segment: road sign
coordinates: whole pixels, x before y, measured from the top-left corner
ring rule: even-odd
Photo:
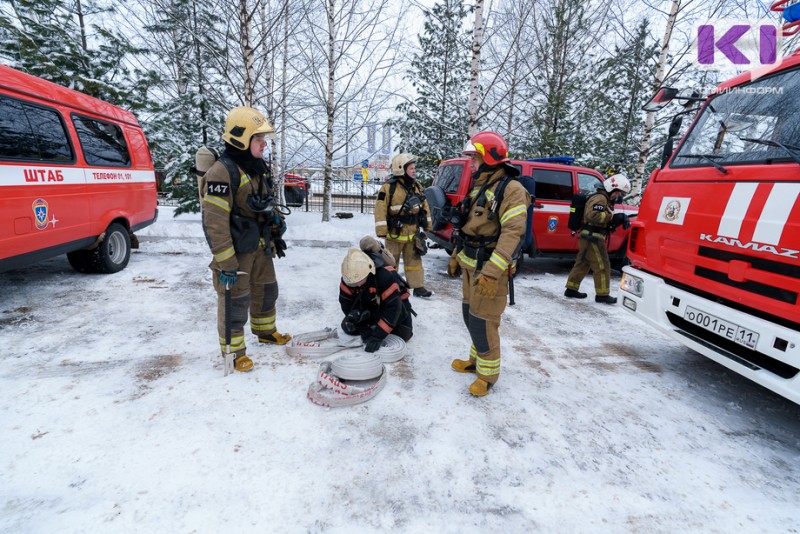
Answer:
[[[354,173],[353,176],[353,180],[356,181],[363,181],[364,177],[363,177],[362,173]]]
[[[368,168],[369,166],[369,160],[363,160],[362,163],[361,167],[364,168]]]

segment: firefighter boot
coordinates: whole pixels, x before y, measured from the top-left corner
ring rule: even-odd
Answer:
[[[278,345],[285,345],[291,340],[292,336],[287,334],[282,334],[276,331],[270,334],[262,336],[258,336],[258,341],[262,343]]]
[[[455,371],[463,373],[476,373],[476,366],[475,361],[455,359],[451,362],[451,366]]]
[[[487,395],[493,384],[487,382],[482,379],[478,378],[469,386],[469,392],[473,395],[477,397],[481,397]]]
[[[254,366],[253,362],[247,355],[242,355],[234,358],[234,370],[241,372],[247,372],[252,370]]]
[[[587,297],[587,293],[580,292],[576,290],[571,288],[567,288],[565,291],[564,296],[570,298],[575,298],[582,299]]]
[[[413,289],[413,296],[418,297],[426,298],[430,298],[433,294],[434,293],[424,287],[420,287],[418,288]]]
[[[617,298],[609,295],[598,295],[595,297],[595,301],[599,303],[612,304],[616,304],[617,300]]]

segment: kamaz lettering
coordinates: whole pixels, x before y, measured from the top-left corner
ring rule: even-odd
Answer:
[[[700,233],[700,240],[715,243],[720,243],[729,246],[752,250],[759,252],[765,252],[789,258],[800,259],[800,250],[795,250],[782,248],[778,249],[771,245],[763,244],[752,242],[743,243],[738,239],[730,238],[722,236],[713,236],[709,234]]]

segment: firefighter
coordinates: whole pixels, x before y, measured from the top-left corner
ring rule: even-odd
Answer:
[[[412,337],[412,310],[408,301],[409,290],[394,268],[382,261],[380,254],[369,254],[358,248],[351,248],[341,266],[342,276],[340,283],[339,301],[345,316],[342,322],[344,332],[351,335],[361,335],[367,352],[374,352],[380,348],[385,337],[391,333],[407,341]]]
[[[425,196],[423,187],[416,179],[416,158],[412,154],[403,153],[395,156],[391,163],[392,177],[383,185],[378,193],[374,211],[375,227],[377,236],[385,239],[387,249],[396,259],[399,267],[401,255],[406,277],[415,297],[429,298],[434,294],[424,287],[424,272],[421,256],[427,252],[424,235],[420,235],[420,230],[432,228],[431,212]]]
[[[276,330],[276,303],[278,296],[278,287],[272,255],[282,255],[285,244],[281,238],[286,226],[283,215],[276,211],[272,191],[273,184],[263,155],[268,138],[274,137],[274,129],[262,114],[252,107],[234,107],[228,114],[222,138],[225,142],[224,152],[202,178],[202,224],[213,258],[210,265],[214,287],[218,295],[217,321],[220,344],[224,355],[226,351],[226,321],[230,321],[230,352],[234,353],[234,370],[239,371],[251,371],[254,362],[246,355],[244,328],[249,313],[251,330],[263,344],[285,345],[292,337]],[[230,318],[225,315],[225,290],[230,291]]]
[[[595,301],[599,303],[615,304],[618,298],[610,296],[610,262],[607,250],[606,237],[616,224],[627,224],[627,217],[624,213],[614,214],[614,204],[632,189],[630,183],[625,174],[617,174],[608,178],[586,202],[583,215],[583,224],[579,234],[579,249],[574,266],[569,274],[564,295],[569,298],[586,298],[587,294],[579,291],[581,282],[590,269],[593,273],[595,292]]]
[[[448,264],[448,275],[455,276],[462,272],[462,312],[472,343],[468,360],[453,359],[451,366],[455,371],[478,375],[468,390],[473,396],[485,396],[498,379],[500,371],[500,340],[499,331],[500,319],[505,308],[508,291],[508,280],[514,265],[514,258],[519,251],[521,239],[525,234],[530,196],[520,182],[510,178],[519,175],[519,170],[510,164],[507,142],[496,132],[486,131],[474,134],[462,152],[471,158],[473,183],[471,192],[461,205],[462,223],[458,229],[456,246]]]

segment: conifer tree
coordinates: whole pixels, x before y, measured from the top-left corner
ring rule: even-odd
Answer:
[[[394,122],[400,133],[400,149],[419,156],[417,166],[421,174],[432,174],[441,160],[459,155],[468,136],[467,109],[469,91],[470,53],[470,35],[463,29],[463,22],[469,11],[462,0],[442,0],[425,12],[424,32],[419,35],[420,50],[415,54],[406,78],[416,90],[417,95],[415,99],[397,106],[401,117]]]
[[[152,80],[152,73],[135,71],[125,59],[144,51],[134,46],[125,36],[100,23],[99,16],[110,12],[92,0],[65,2],[58,0],[7,0],[0,9],[0,55],[10,66],[48,80],[74,89],[131,110],[143,109],[146,101],[147,90]],[[90,20],[97,21],[88,25]]]
[[[587,91],[593,98],[586,98],[581,121],[584,125],[586,151],[582,159],[583,164],[608,173],[632,171],[638,156],[638,144],[644,129],[644,116],[640,108],[651,96],[650,80],[654,77],[659,45],[649,36],[649,21],[644,18],[626,43],[616,46],[611,56],[600,62],[592,76],[596,83],[593,91]]]

